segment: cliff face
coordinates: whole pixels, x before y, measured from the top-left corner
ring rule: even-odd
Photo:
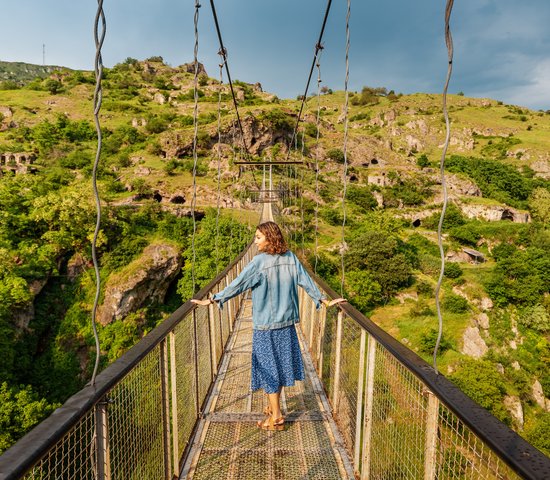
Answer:
[[[174,245],[163,243],[154,243],[145,248],[141,256],[118,273],[110,276],[105,289],[105,303],[99,308],[98,319],[102,325],[106,325],[116,320],[122,319],[131,312],[157,301],[163,301],[169,286],[181,269],[182,263],[180,252]]]

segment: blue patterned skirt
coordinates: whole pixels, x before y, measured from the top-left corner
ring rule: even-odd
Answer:
[[[266,393],[277,393],[282,386],[293,386],[296,380],[304,380],[304,369],[298,340],[294,324],[284,328],[267,330],[253,330],[252,355],[251,390],[264,389]]]

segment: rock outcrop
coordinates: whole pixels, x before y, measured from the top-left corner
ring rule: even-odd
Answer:
[[[478,328],[474,326],[466,328],[463,335],[463,344],[462,353],[463,353],[474,358],[480,358],[488,352],[488,348],[485,342],[481,336]]]
[[[511,415],[514,423],[516,424],[519,429],[523,429],[524,421],[524,417],[522,405],[519,397],[515,396],[505,396],[504,401],[504,405]]]
[[[548,412],[550,412],[550,400],[545,397],[543,389],[541,384],[539,380],[535,380],[534,384],[532,386],[532,394],[533,398],[538,405],[543,409]]]
[[[509,220],[516,223],[530,223],[531,218],[529,213],[520,211],[508,206],[503,206],[495,205],[491,206],[487,205],[471,204],[466,204],[458,203],[457,205],[466,217],[471,218],[483,219],[489,221]]]
[[[120,272],[112,275],[108,280],[105,291],[105,303],[99,308],[98,319],[102,325],[107,325],[113,321],[121,319],[130,313],[146,305],[163,300],[170,284],[176,277],[182,266],[182,260],[179,250],[174,245],[161,243],[154,243],[145,248],[140,258],[131,263]]]

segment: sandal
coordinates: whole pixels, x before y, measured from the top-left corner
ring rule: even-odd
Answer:
[[[270,431],[280,431],[284,430],[285,418],[281,417],[275,420],[270,415],[266,420],[257,422],[257,425],[260,429]]]

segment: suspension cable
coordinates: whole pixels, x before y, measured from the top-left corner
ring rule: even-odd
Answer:
[[[322,40],[325,28],[330,10],[331,6],[332,0],[328,0],[324,17],[321,29],[318,40],[315,46],[315,51],[306,86],[297,118],[293,131],[287,155],[287,161],[290,156],[290,148],[293,144],[301,117],[305,102],[307,98],[308,91],[312,76],[317,60],[320,51],[324,48],[322,44]]]
[[[245,152],[248,152],[241,120],[239,115],[238,106],[235,94],[227,60],[227,51],[223,43],[221,32],[215,7],[214,0],[210,0],[211,8],[220,45],[220,53],[223,57],[223,62],[225,67],[235,109],[238,125],[241,133],[241,137]]]
[[[223,66],[225,62],[225,57],[220,49],[219,53],[221,61],[219,65],[219,77],[220,85],[218,97],[218,108],[217,131],[218,135],[217,154],[217,204],[216,227],[215,249],[216,255],[216,276],[219,272],[219,221],[220,213],[221,179],[221,104],[223,81]]]
[[[316,63],[318,75],[317,76],[317,104],[316,127],[316,140],[315,147],[316,151],[315,156],[315,197],[316,205],[314,215],[315,213],[315,223],[314,256],[315,259],[314,264],[314,273],[317,274],[318,258],[318,221],[319,199],[319,141],[320,133],[319,129],[320,125],[320,119],[321,103],[320,99],[321,95],[320,88],[322,82],[321,77],[320,61],[321,55],[320,55]]]
[[[453,50],[453,45],[452,36],[450,28],[450,19],[454,0],[447,0],[445,14],[445,39],[448,55],[448,63],[447,74],[443,92],[443,111],[446,127],[446,136],[440,163],[440,175],[443,193],[443,205],[438,226],[438,243],[441,260],[441,267],[439,276],[435,291],[435,296],[438,320],[438,334],[433,354],[433,365],[434,369],[438,374],[437,361],[437,356],[443,332],[443,322],[439,295],[443,279],[445,267],[445,258],[442,237],[442,229],[448,201],[447,189],[445,177],[445,163],[446,155],[450,140],[450,124],[447,106],[447,92],[452,72]]]
[[[300,192],[300,201],[301,223],[301,253],[303,257],[305,251],[304,236],[304,225],[305,221],[304,216],[304,197],[302,192]],[[302,162],[304,160],[305,152],[305,133],[303,129],[302,131],[301,158]],[[299,167],[300,173],[300,185],[303,186],[304,180],[304,175],[305,167],[296,165],[295,168],[295,172]],[[298,196],[297,186],[295,190],[295,195]]]
[[[96,356],[91,380],[89,384],[94,385],[99,365],[100,355],[100,346],[96,322],[97,311],[100,294],[101,281],[98,261],[97,256],[97,243],[101,222],[101,206],[97,183],[97,173],[102,147],[102,132],[99,117],[102,101],[102,82],[103,67],[101,49],[105,38],[106,30],[106,22],[103,7],[103,0],[98,0],[98,6],[94,24],[94,36],[96,51],[94,68],[95,72],[96,83],[93,100],[94,110],[94,118],[97,134],[97,149],[92,174],[92,183],[96,206],[96,224],[91,247],[92,253],[92,259],[95,273],[96,283],[96,289],[92,312],[92,327],[95,341],[96,351]]]
[[[351,0],[347,0],[346,30],[346,40],[345,63],[345,78],[344,87],[345,93],[344,112],[344,136],[343,145],[344,165],[343,178],[342,207],[343,216],[342,225],[342,236],[341,259],[341,281],[340,292],[343,297],[344,295],[345,272],[344,257],[346,248],[345,235],[346,213],[347,176],[348,164],[347,153],[348,131],[348,117],[349,95],[348,87],[349,77],[349,60],[350,38],[350,31],[349,24],[351,9]]]
[[[193,192],[191,206],[191,210],[193,222],[192,247],[192,264],[191,268],[192,272],[192,289],[194,295],[196,287],[195,268],[196,257],[195,240],[197,227],[196,222],[196,206],[197,194],[196,175],[198,160],[197,146],[198,130],[198,69],[199,71],[198,52],[199,41],[198,34],[198,30],[199,10],[201,6],[199,0],[195,0],[194,27],[195,42],[194,45],[194,99],[193,122],[194,127],[193,142]]]

